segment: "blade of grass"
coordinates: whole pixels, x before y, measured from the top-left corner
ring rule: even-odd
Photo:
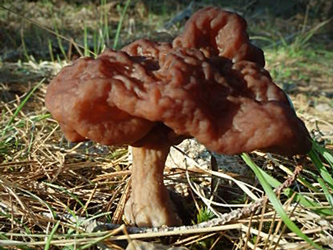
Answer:
[[[100,39],[97,34],[99,34],[95,31],[94,30],[93,36],[93,40],[94,52],[95,54],[99,54],[99,41]]]
[[[25,42],[24,37],[24,32],[22,27],[21,32],[21,44],[23,49],[23,53],[27,61],[27,63],[30,59],[27,51]]]
[[[121,17],[120,15],[120,20],[119,20],[116,33],[113,46],[113,49],[116,49],[117,47],[120,34],[120,33],[122,26],[123,20],[127,11],[127,9],[131,1],[132,0],[127,0],[122,12]]]
[[[43,78],[26,96],[19,106],[17,108],[11,118],[8,122],[4,129],[2,133],[2,135],[3,137],[10,126],[11,126],[15,118],[19,113],[35,91],[40,87],[45,80],[45,78]]]
[[[51,114],[49,112],[48,114],[44,114],[35,116],[30,119],[35,122],[45,120],[43,119],[51,118]]]
[[[9,219],[12,222],[14,220],[16,224],[20,225],[21,229],[24,229],[25,230],[25,234],[30,235],[28,234],[32,234],[31,233],[30,229],[25,225],[21,223],[23,222],[18,219],[14,218],[13,219],[11,214],[6,214],[8,213],[2,212],[0,210],[0,216],[2,216]],[[0,239],[3,234],[4,233],[0,232]]]
[[[28,191],[18,187],[18,189],[34,198],[36,200],[45,205],[49,210],[53,217],[54,218],[56,217],[56,213],[52,207],[51,205],[50,205],[42,199],[36,195],[31,192]]]
[[[104,7],[103,10],[104,10],[103,17],[103,35],[105,42],[106,40],[106,44],[108,47],[110,42],[109,35],[108,18],[108,12],[107,8]],[[104,6],[106,6],[107,2],[106,0],[103,1]]]
[[[317,151],[320,155],[324,156],[323,157],[331,167],[333,170],[333,155],[329,153],[326,149],[320,146],[317,142],[313,141],[312,140],[312,145],[315,151]]]
[[[306,44],[313,36],[316,32],[324,26],[329,23],[333,20],[333,18],[331,18],[329,19],[324,21],[320,23],[308,31],[308,33],[302,37],[302,45]]]
[[[50,249],[51,241],[54,235],[55,234],[60,223],[60,221],[57,221],[56,225],[54,226],[49,236],[48,236],[44,250],[46,250]]]
[[[244,153],[243,152],[242,157],[243,159],[246,163],[254,172],[260,183],[264,189],[268,197],[276,211],[289,229],[295,233],[301,238],[317,249],[322,249],[319,245],[314,242],[298,228],[296,224],[292,221],[284,210],[283,206],[279,200],[276,196],[273,190],[268,182],[265,178],[261,173],[260,169],[252,160],[248,154]]]
[[[83,246],[78,248],[78,249],[82,250],[80,249],[86,249],[91,247],[102,241],[103,241],[120,232],[125,230],[125,226],[124,224],[122,225],[116,229],[111,231],[110,233],[106,234],[106,235],[99,238],[98,238],[90,243],[87,244]]]
[[[97,55],[103,51],[106,46],[106,38],[106,34],[103,34],[107,31],[108,32],[110,31],[106,30],[107,24],[104,23],[107,22],[107,15],[108,9],[106,5],[106,0],[101,0],[101,12],[99,24],[99,28],[96,34],[96,38],[99,38],[95,41],[97,41],[97,48],[95,52],[96,56]],[[108,34],[107,34],[108,37],[110,35]]]
[[[311,150],[309,153],[309,155],[313,163],[319,172],[321,176],[327,183],[330,187],[332,190],[333,188],[333,179],[332,177],[325,166],[324,166],[322,162],[315,151],[313,150],[315,149],[311,149]]]
[[[69,195],[70,196],[83,208],[85,207],[81,200],[77,197],[78,196],[74,194],[67,190],[63,187],[50,183],[46,182],[44,182],[45,184],[46,185],[57,189]],[[71,212],[72,215],[75,215],[75,213],[68,208],[67,208],[69,212]],[[86,214],[87,218],[89,216],[87,211],[86,210]]]
[[[49,38],[48,41],[48,46],[50,57],[52,62],[56,62],[55,61],[52,48],[52,42]]]
[[[324,180],[322,178],[318,178],[318,181],[321,186],[327,200],[332,208],[333,210],[333,197],[330,192],[326,185]]]
[[[318,203],[314,201],[310,200],[306,197],[300,194],[296,193],[295,196],[296,201],[301,205],[306,207],[314,211],[319,214],[320,214],[324,216],[332,216],[333,214],[333,213],[332,209],[324,208],[317,208],[322,206]],[[273,177],[268,174],[263,170],[260,167],[259,170],[264,177],[270,185],[274,188],[275,188],[282,184],[282,183],[277,180]],[[284,190],[283,191],[284,195],[288,196],[286,197],[291,197],[295,193],[292,189],[288,188]]]
[[[62,44],[61,37],[58,31],[58,29],[54,20],[53,19],[53,24],[56,35],[57,40],[59,48],[61,52],[64,57],[65,60],[68,61],[68,58],[64,48]]]
[[[271,38],[262,36],[252,36],[251,35],[250,40],[254,40],[265,41],[269,43],[270,44],[271,44],[275,41]]]
[[[49,113],[47,114],[39,115],[20,120],[15,124],[15,128],[21,128],[25,126],[27,121],[31,123],[33,127],[35,121],[36,122],[41,121],[48,118],[51,118],[51,114]],[[10,125],[8,128],[8,130],[10,126],[11,127]]]
[[[15,248],[26,250],[34,250],[34,248],[32,248],[24,246],[15,246]],[[1,233],[0,234],[0,239],[5,240],[9,240],[9,238],[8,238],[4,235]],[[11,248],[4,248],[0,246],[0,250],[5,249],[3,250],[13,249]]]
[[[59,54],[56,54],[58,64],[59,63],[61,63],[62,59],[61,61]]]
[[[89,51],[88,40],[88,36],[87,27],[85,23],[84,26],[84,56],[88,57],[89,55]]]

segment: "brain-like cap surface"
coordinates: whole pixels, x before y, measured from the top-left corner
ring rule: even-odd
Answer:
[[[206,8],[197,12],[188,22],[183,33],[176,38],[172,44],[164,43],[156,43],[143,39],[126,46],[120,51],[106,50],[95,59],[83,58],[76,61],[71,66],[65,67],[51,83],[47,91],[46,104],[55,119],[59,121],[67,139],[77,141],[89,139],[108,145],[117,144],[134,144],[145,138],[157,126],[166,126],[175,133],[187,137],[194,137],[212,151],[227,154],[233,154],[259,149],[289,155],[308,152],[310,148],[309,135],[303,123],[293,111],[284,92],[275,85],[267,71],[263,69],[264,60],[262,51],[251,44],[246,33],[246,21],[238,15],[216,8]]]
[[[112,85],[118,81],[122,81],[121,75],[130,74],[131,67],[127,66],[133,63],[129,57],[123,53],[117,53],[110,51],[106,51],[96,59],[84,58],[77,60],[70,66],[64,67],[61,71],[48,87],[46,98],[46,105],[51,112],[53,117],[58,121],[67,139],[71,141],[80,141],[90,139],[100,143],[108,145],[119,144],[130,144],[136,142],[149,132],[153,125],[153,122],[137,117],[131,115],[116,107],[112,102],[108,100]]]
[[[196,12],[188,21],[185,26],[184,32],[177,37],[173,42],[174,47],[197,48],[204,53],[206,57],[210,57],[216,55],[229,58],[234,62],[245,60],[256,62],[263,67],[265,62],[262,50],[250,43],[248,35],[246,31],[247,25],[247,21],[237,14],[214,7],[207,7]]]

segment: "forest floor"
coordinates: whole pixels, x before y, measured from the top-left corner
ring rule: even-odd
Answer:
[[[58,125],[45,108],[44,99],[48,83],[61,68],[82,55],[98,54],[106,47],[118,49],[142,36],[157,41],[170,41],[180,33],[186,21],[197,9],[209,5],[221,6],[239,13],[248,20],[248,32],[252,41],[264,50],[267,68],[276,83],[290,96],[297,114],[305,123],[316,144],[315,153],[306,157],[303,169],[296,182],[278,197],[288,217],[317,247],[333,248],[333,179],[333,67],[333,2],[320,0],[310,1],[301,0],[287,1],[277,4],[273,1],[212,1],[119,1],[115,0],[87,1],[27,1],[16,0],[1,2],[0,11],[0,107],[2,114],[0,122],[0,249],[95,249],[106,247],[113,249],[124,249],[132,239],[194,249],[313,249],[314,245],[298,234],[277,210],[270,196],[258,214],[251,214],[216,227],[197,228],[158,232],[136,231],[131,235],[131,228],[121,227],[115,230],[107,227],[100,231],[90,230],[96,223],[122,224],[122,208],[129,192],[130,166],[127,147],[108,147],[89,142],[75,144],[66,142]],[[214,214],[207,207],[206,199],[210,199],[210,183],[213,175],[219,179],[218,196],[211,198],[218,204],[232,204],[236,206],[212,206],[213,211],[225,213],[253,202],[252,198],[236,182],[225,177],[221,173],[251,185],[251,194],[261,198],[267,193],[257,174],[250,178],[232,170],[219,170],[212,173],[210,169],[199,169],[196,164],[190,164],[189,171],[171,166],[167,166],[166,176],[172,180],[170,186],[182,186],[183,206],[188,213],[185,219],[189,225],[210,221]],[[294,158],[286,158],[274,155],[255,152],[250,156],[257,165],[268,173],[270,184],[274,188],[291,176],[298,161]],[[248,167],[240,156],[235,156],[233,164]]]

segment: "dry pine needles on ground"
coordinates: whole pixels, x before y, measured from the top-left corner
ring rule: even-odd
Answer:
[[[129,239],[128,233],[135,233],[130,239],[149,239],[157,237],[166,238],[177,236],[174,245],[192,246],[208,239],[215,243],[242,246],[266,248],[275,247],[305,247],[307,243],[288,230],[254,180],[250,184],[253,192],[259,200],[252,204],[248,197],[233,203],[246,209],[231,210],[210,205],[215,211],[225,213],[222,217],[205,222],[199,226],[180,227],[160,231],[124,228],[113,229],[109,226],[122,223],[122,209],[127,198],[130,176],[127,148],[110,148],[90,143],[69,144],[64,141],[57,124],[47,113],[43,105],[46,84],[42,83],[30,97],[28,102],[21,106],[27,96],[18,97],[15,101],[2,104],[5,111],[1,122],[2,130],[2,162],[0,166],[1,178],[0,197],[2,244],[9,245],[44,246],[52,230],[56,228],[50,243],[59,246],[73,245],[84,246],[100,241],[109,246],[120,240]],[[297,192],[290,196],[281,195],[281,188],[278,193],[285,210],[291,219],[297,223],[307,235],[316,242],[326,245],[331,243],[331,215],[323,216],[313,211],[330,209],[330,205],[325,198],[324,193],[320,192],[314,176],[315,169],[311,161],[305,159],[304,164],[305,168],[296,182],[289,182]],[[168,173],[173,181],[170,185],[182,184],[182,193],[189,195],[184,206],[193,213],[189,216],[195,223],[195,214],[202,212],[206,200],[211,200],[218,204],[223,202],[219,191],[213,199],[209,192],[211,175],[215,175],[221,180],[218,189],[230,188],[229,193],[235,198],[240,196],[243,190],[229,180],[224,180],[219,173],[208,169],[198,169],[196,162],[188,161],[188,169],[169,169]],[[296,162],[266,154],[252,154],[253,159],[259,166],[263,166],[270,172],[274,166],[274,177],[282,181],[291,174]],[[305,207],[294,198],[299,193],[317,202],[320,207],[316,208]],[[239,174],[226,173],[241,180]],[[198,208],[190,206],[193,198]],[[98,229],[104,229],[99,232],[92,229]],[[115,229],[118,235],[113,237]],[[312,186],[307,183],[312,182]]]
[[[313,249],[308,243],[288,228],[259,183],[257,179],[224,170],[203,169],[193,159],[187,158],[187,169],[168,166],[167,173],[169,187],[177,192],[183,199],[179,206],[187,212],[188,224],[193,226],[158,230],[151,230],[121,226],[117,228],[116,224],[123,224],[122,211],[129,193],[130,165],[127,148],[110,148],[91,143],[69,144],[64,140],[57,124],[44,109],[44,99],[48,78],[60,69],[63,65],[51,62],[36,63],[32,60],[27,63],[2,63],[1,72],[7,72],[1,75],[1,103],[2,117],[0,123],[1,133],[0,152],[0,246],[8,248],[47,248],[50,244],[55,248],[89,248],[108,247],[112,249],[123,249],[133,238],[195,249],[281,249]],[[280,186],[272,180],[282,183],[287,181],[290,188],[279,189],[277,194],[287,215],[312,241],[323,247],[333,247],[332,226],[332,183],[326,182],[325,169],[332,174],[332,162],[325,161],[324,153],[317,150],[324,168],[318,170],[309,157],[302,160],[303,171],[292,174],[300,160],[282,158],[276,155],[256,153],[251,154],[252,160],[269,174],[272,185]],[[298,79],[295,81],[298,87],[291,96],[294,102],[296,110],[316,139],[322,143],[326,143],[327,150],[332,150],[333,122],[329,107],[322,110],[313,104],[318,100],[304,95],[308,90],[315,95],[326,88],[327,82],[332,84],[332,76],[328,70],[311,79],[317,84],[314,90],[312,84],[301,86],[304,82]],[[274,64],[268,62],[268,68],[278,67],[285,62],[286,56],[279,60],[274,59]],[[237,164],[247,167],[243,160],[236,156],[235,160]],[[320,103],[327,104],[327,100],[319,99]],[[294,61],[287,61],[291,65],[297,67]],[[217,181],[217,185],[211,185],[211,180]],[[212,219],[214,214],[222,216]],[[30,85],[19,84],[28,81]],[[289,181],[297,175],[297,180]]]

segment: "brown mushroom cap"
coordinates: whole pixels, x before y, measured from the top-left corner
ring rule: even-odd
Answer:
[[[81,58],[72,65],[64,68],[51,83],[47,91],[46,104],[55,119],[58,120],[67,138],[75,141],[89,139],[108,145],[117,144],[135,144],[144,139],[155,125],[162,123],[178,135],[195,138],[211,150],[225,154],[232,154],[259,149],[287,155],[302,154],[308,152],[310,148],[309,135],[304,125],[291,108],[284,92],[275,85],[268,72],[263,69],[264,61],[262,51],[251,44],[246,33],[246,21],[238,15],[216,8],[207,8],[197,12],[188,22],[183,33],[175,39],[172,45],[167,43],[156,43],[145,40],[139,40],[125,47],[120,51],[107,50],[95,59]]]
[[[45,100],[47,108],[51,111],[52,115],[59,123],[67,139],[71,141],[81,141],[90,139],[105,145],[127,144],[131,144],[143,138],[150,130],[154,124],[148,120],[132,116],[116,107],[112,102],[108,102],[109,94],[113,82],[122,81],[115,78],[127,71],[127,65],[132,61],[123,53],[115,53],[106,51],[96,59],[84,58],[77,60],[70,66],[64,67],[61,71],[48,87],[47,94]]]
[[[265,63],[264,56],[262,50],[250,43],[248,35],[246,31],[247,25],[246,20],[237,14],[214,7],[206,7],[196,12],[188,21],[185,26],[183,33],[178,36],[173,42],[173,47],[195,48],[203,52],[206,57],[217,56],[229,58],[233,62],[237,62],[243,60],[252,61],[257,63],[263,67]]]

